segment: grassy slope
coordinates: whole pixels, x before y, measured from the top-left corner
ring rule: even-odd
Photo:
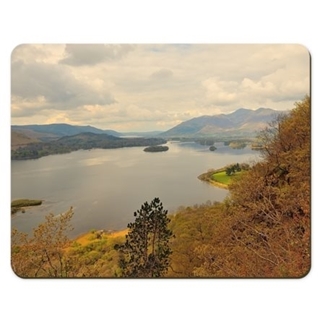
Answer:
[[[221,171],[221,172],[214,173],[211,177],[211,179],[219,183],[226,184],[224,185],[229,185],[236,177],[240,177],[242,175],[243,171],[237,172],[235,174],[228,176],[225,171]]]
[[[83,246],[85,246],[95,241],[97,241],[97,239],[95,235],[96,232],[89,232],[87,233],[86,233],[77,237],[74,241]],[[118,231],[107,234],[103,233],[102,238],[106,239],[115,238],[122,238],[124,239],[128,231],[127,229],[124,230]]]
[[[124,230],[111,233],[96,231],[91,231],[75,238],[65,250],[78,261],[79,265],[83,265],[84,269],[85,277],[100,277],[105,278],[114,277],[119,271],[118,261],[119,257],[119,253],[114,249],[114,245],[123,243],[128,230]]]
[[[203,181],[208,182],[216,186],[221,188],[228,189],[229,184],[242,175],[244,171],[237,172],[231,176],[227,176],[225,171],[224,168],[220,168],[222,169],[214,170],[209,170],[208,172],[201,174],[198,178]]]

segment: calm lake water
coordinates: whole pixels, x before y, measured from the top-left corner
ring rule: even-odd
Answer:
[[[93,229],[117,230],[126,228],[128,222],[133,221],[133,212],[140,208],[145,201],[149,201],[158,196],[166,209],[171,213],[180,206],[187,206],[204,203],[208,201],[222,201],[229,191],[215,187],[199,180],[197,176],[211,168],[220,168],[230,163],[255,161],[259,159],[259,153],[248,148],[240,150],[234,150],[219,143],[215,144],[217,150],[213,152],[209,151],[207,146],[192,143],[168,142],[169,149],[167,152],[153,153],[144,152],[142,147],[103,150],[99,149],[88,151],[81,150],[67,154],[49,156],[34,160],[11,161],[11,199],[26,198],[44,200],[41,206],[28,208],[25,213],[18,212],[12,216],[12,227],[24,232],[30,233],[35,226],[44,221],[44,216],[50,212],[57,214],[63,213],[73,206],[75,213],[72,220],[74,228],[70,236],[75,236]]]

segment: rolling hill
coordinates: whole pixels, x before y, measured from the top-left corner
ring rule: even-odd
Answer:
[[[128,147],[147,146],[153,146],[166,143],[166,140],[162,138],[145,138],[143,137],[127,138],[116,137],[105,133],[98,134],[90,132],[85,132],[70,136],[64,136],[56,140],[44,142],[30,143],[15,149],[11,148],[11,160],[19,160],[36,159],[47,155],[68,153],[74,151],[82,149],[83,150],[88,150],[97,148],[100,149],[108,149]]]
[[[39,142],[39,141],[36,137],[32,137],[32,135],[27,135],[22,132],[12,130],[11,133],[11,147],[12,149],[16,149],[22,146],[24,146],[28,144],[33,143]]]
[[[100,129],[90,126],[78,126],[67,124],[62,123],[58,124],[54,124],[34,125],[12,125],[11,128],[13,131],[20,132],[24,134],[29,137],[34,137],[42,141],[55,140],[64,136],[70,136],[86,132],[98,134],[102,134],[102,133],[111,135],[116,136],[120,136],[121,134],[113,130],[104,130]]]

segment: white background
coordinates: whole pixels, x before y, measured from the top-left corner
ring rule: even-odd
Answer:
[[[147,319],[151,318],[200,319],[214,318],[219,319],[319,319],[320,309],[317,305],[319,289],[319,229],[318,202],[315,193],[316,182],[313,180],[312,219],[312,269],[305,278],[296,280],[247,280],[137,280],[24,280],[13,275],[10,265],[10,54],[15,46],[22,43],[297,43],[308,47],[312,57],[312,169],[312,179],[319,177],[319,164],[317,139],[319,132],[319,94],[315,89],[318,83],[319,65],[319,19],[315,1],[203,1],[140,1],[78,1],[20,1],[13,0],[0,2],[0,74],[1,182],[0,241],[1,245],[0,268],[0,315],[2,319],[69,319],[105,319],[113,317]]]

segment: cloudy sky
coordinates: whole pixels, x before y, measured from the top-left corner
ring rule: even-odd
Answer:
[[[171,44],[88,44],[52,45],[20,45],[13,50],[11,58],[11,124],[35,124],[66,123],[78,125],[91,125],[103,129],[111,129],[124,132],[133,131],[167,130],[185,120],[203,115],[212,115],[222,113],[229,113],[239,108],[255,109],[265,107],[280,110],[293,109],[295,101],[301,100],[310,90],[310,68],[309,53],[305,47],[298,45],[257,45]]]

